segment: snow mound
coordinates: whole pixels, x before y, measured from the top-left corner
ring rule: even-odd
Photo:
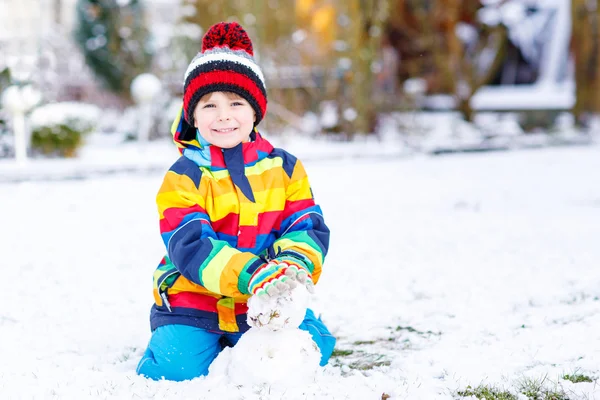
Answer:
[[[232,384],[250,386],[258,384],[276,385],[288,388],[308,384],[314,381],[318,369],[321,356],[318,348],[308,332],[297,329],[289,329],[277,331],[261,328],[252,328],[245,333],[233,348],[225,348],[211,365],[209,369],[209,376],[227,376]]]
[[[244,334],[233,348],[225,348],[210,366],[208,376],[226,376],[233,384],[250,386],[258,384],[278,385],[289,387],[308,384],[314,382],[321,356],[319,349],[308,332],[298,329],[304,318],[308,302],[308,293],[302,286],[289,293],[272,297],[253,297],[249,299],[248,323],[253,327]]]

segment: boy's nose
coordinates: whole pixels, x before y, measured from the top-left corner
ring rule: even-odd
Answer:
[[[229,120],[230,118],[229,112],[226,110],[221,110],[221,112],[219,114],[219,120],[224,121]]]

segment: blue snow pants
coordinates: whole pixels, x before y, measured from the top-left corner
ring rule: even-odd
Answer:
[[[182,381],[209,374],[207,369],[225,346],[233,346],[237,343],[243,333],[217,333],[186,325],[165,325],[157,328],[152,334],[148,346],[137,367],[137,373],[151,379],[158,380],[163,379],[175,381]],[[299,328],[309,332],[321,352],[320,366],[326,365],[333,351],[336,340],[331,334],[320,318],[316,318],[312,310],[308,309],[305,318]]]

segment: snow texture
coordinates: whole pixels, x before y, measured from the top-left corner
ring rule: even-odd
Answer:
[[[381,399],[384,392],[394,399],[452,399],[456,390],[485,383],[515,392],[516,382],[524,378],[543,379],[547,387],[563,389],[571,399],[600,399],[597,379],[600,374],[600,246],[600,190],[597,173],[600,169],[600,146],[590,146],[434,157],[422,155],[410,158],[346,158],[325,156],[319,142],[311,142],[315,156],[304,163],[332,234],[330,250],[311,306],[338,339],[337,354],[311,377],[314,355],[298,330],[250,331],[236,348],[226,351],[208,376],[184,382],[151,381],[134,374],[150,335],[148,320],[152,272],[165,251],[158,230],[154,200],[163,172],[121,174],[116,176],[57,182],[29,182],[0,185],[1,238],[3,269],[3,298],[0,307],[0,394],[4,399],[98,399],[102,398],[171,399]],[[575,384],[563,379],[565,374],[582,373],[597,380]],[[278,349],[275,362],[259,358],[272,347]],[[286,372],[297,367],[307,374],[295,381]],[[297,143],[287,148],[294,154],[304,153]],[[274,363],[283,370],[273,375]]]

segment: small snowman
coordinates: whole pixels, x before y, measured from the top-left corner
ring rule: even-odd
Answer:
[[[225,348],[210,367],[209,374],[227,376],[234,385],[254,385],[259,384],[278,385],[289,387],[308,384],[314,381],[321,357],[320,351],[309,333],[298,328],[304,318],[309,302],[309,291],[313,286],[295,285],[274,294],[255,295],[249,298],[247,320],[251,328],[244,334],[233,348]]]

